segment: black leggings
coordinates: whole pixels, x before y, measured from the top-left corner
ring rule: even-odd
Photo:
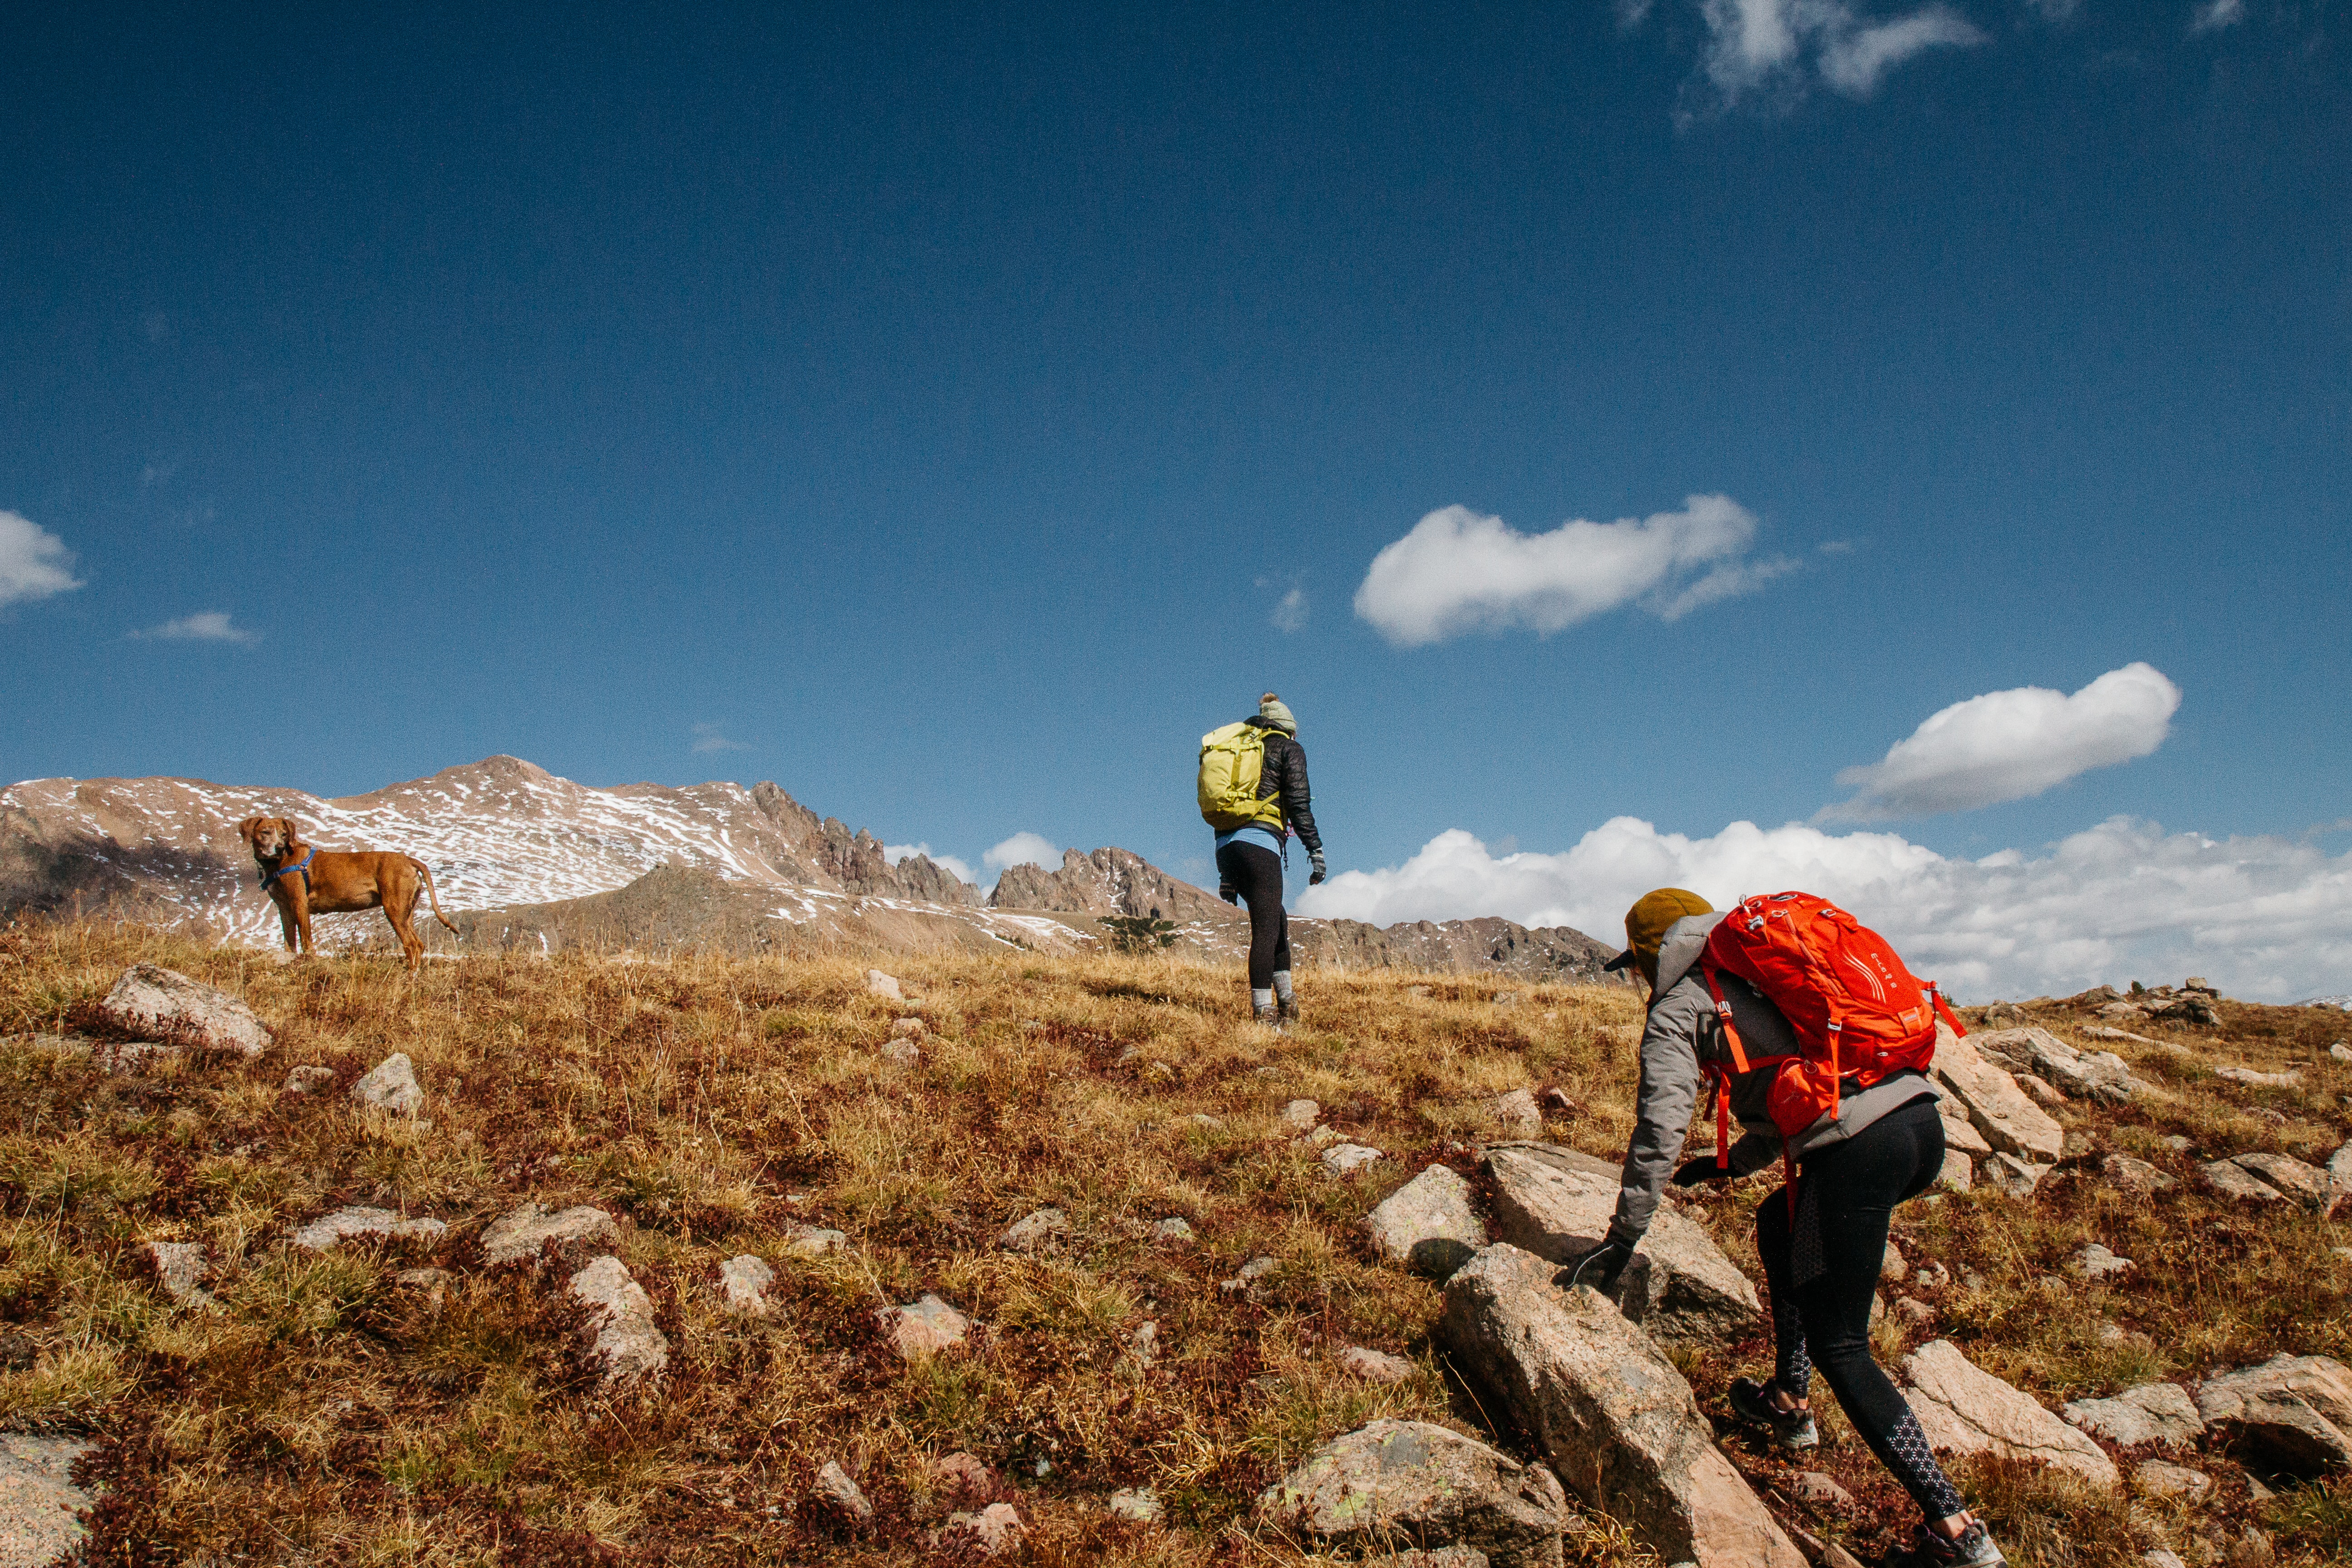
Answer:
[[[1812,1154],[1800,1164],[1793,1222],[1786,1187],[1773,1192],[1756,1210],[1757,1241],[1771,1294],[1778,1384],[1794,1398],[1806,1398],[1816,1363],[1851,1423],[1890,1472],[1932,1520],[1958,1514],[1965,1505],[1933,1457],[1913,1411],[1871,1355],[1869,1321],[1894,1206],[1925,1192],[1941,1172],[1945,1151],[1942,1121],[1932,1099],[1921,1099],[1884,1117],[1851,1139]]]
[[[1216,862],[1222,881],[1236,889],[1250,912],[1252,937],[1248,964],[1249,984],[1254,991],[1272,988],[1274,973],[1291,969],[1286,914],[1283,902],[1283,867],[1279,855],[1263,846],[1237,839],[1216,850]]]

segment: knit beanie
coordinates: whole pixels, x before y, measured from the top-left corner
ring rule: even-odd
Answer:
[[[1295,737],[1297,731],[1297,726],[1290,710],[1278,698],[1276,693],[1269,691],[1262,696],[1258,716],[1273,727]]]
[[[1624,917],[1628,952],[1606,967],[1615,970],[1630,961],[1655,988],[1658,959],[1665,932],[1682,918],[1713,912],[1712,906],[1697,895],[1684,889],[1668,888],[1654,890],[1636,901]]]

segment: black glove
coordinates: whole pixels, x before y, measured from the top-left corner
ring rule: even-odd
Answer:
[[[1718,1167],[1715,1156],[1710,1154],[1685,1162],[1673,1173],[1672,1182],[1676,1186],[1688,1187],[1714,1181],[1733,1179],[1739,1173],[1729,1166]]]
[[[1239,906],[1239,894],[1231,883],[1221,883],[1218,891],[1218,896],[1229,904]]]
[[[1323,853],[1319,848],[1310,852],[1311,873],[1307,882],[1310,887],[1325,881],[1328,873]]]
[[[1558,1281],[1565,1288],[1572,1289],[1579,1284],[1588,1285],[1604,1293],[1614,1287],[1623,1269],[1633,1255],[1633,1244],[1610,1239],[1586,1254],[1566,1271]]]

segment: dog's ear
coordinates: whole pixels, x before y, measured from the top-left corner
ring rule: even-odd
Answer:
[[[237,830],[242,837],[249,844],[253,841],[257,830],[266,818],[257,816],[243,819],[237,826]]]
[[[289,816],[278,818],[283,828],[289,847],[299,842],[299,824],[296,819]]]

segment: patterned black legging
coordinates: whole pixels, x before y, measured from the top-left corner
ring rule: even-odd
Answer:
[[[1786,1188],[1774,1191],[1756,1210],[1757,1239],[1771,1296],[1778,1384],[1796,1398],[1806,1398],[1815,1363],[1851,1422],[1889,1471],[1932,1520],[1960,1513],[1965,1505],[1935,1459],[1913,1411],[1870,1354],[1869,1319],[1894,1206],[1924,1192],[1940,1172],[1945,1153],[1942,1121],[1930,1097],[1889,1113],[1853,1138],[1813,1154],[1800,1164],[1795,1219],[1791,1220]]]

